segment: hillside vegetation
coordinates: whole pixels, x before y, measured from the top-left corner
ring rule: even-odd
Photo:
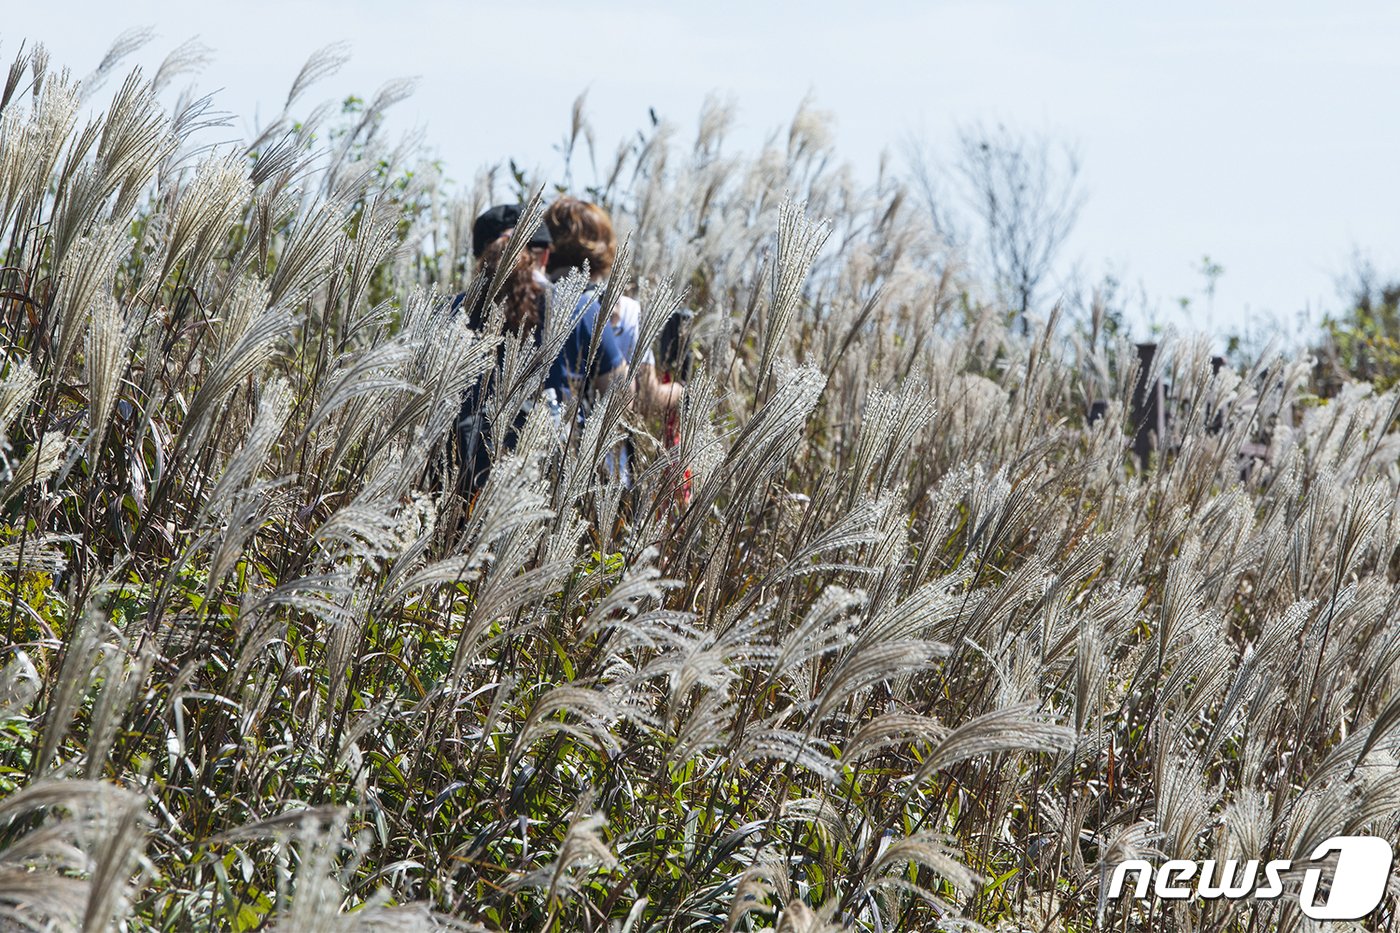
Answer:
[[[454,493],[446,439],[465,387],[504,356],[499,405],[536,392],[553,347],[467,329],[444,296],[492,286],[463,266],[471,218],[519,180],[488,176],[460,195],[415,148],[384,141],[379,117],[407,88],[329,109],[303,106],[309,87],[338,64],[333,50],[309,61],[280,116],[245,147],[205,148],[210,102],[187,95],[167,108],[179,54],[155,78],[105,69],[79,83],[31,45],[15,59],[0,93],[0,424],[5,438],[0,486],[0,928],[283,930],[1090,930],[1306,930],[1295,895],[1271,901],[1107,901],[1111,867],[1127,857],[1303,858],[1328,835],[1400,829],[1399,394],[1348,381],[1327,401],[1309,394],[1310,359],[1273,356],[1215,372],[1206,340],[1168,335],[1155,365],[1174,395],[1171,436],[1144,465],[1132,457],[1133,344],[1050,313],[1023,330],[935,239],[898,178],[863,185],[839,168],[818,115],[807,109],[757,155],[725,150],[726,110],[707,108],[692,143],[665,123],[646,132],[579,195],[604,200],[631,236],[607,288],[641,297],[644,345],[678,306],[694,308],[697,367],[686,391],[678,446],[667,448],[615,383],[575,438],[556,438],[540,406],[473,504]],[[621,436],[632,434],[641,471],[626,492],[599,467]],[[89,123],[85,94],[110,74],[114,93]],[[1393,897],[1365,928],[1394,921]]]

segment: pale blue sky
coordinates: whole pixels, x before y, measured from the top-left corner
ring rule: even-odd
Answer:
[[[770,4],[721,0],[673,5],[542,0],[521,4],[292,0],[200,6],[156,0],[14,4],[0,21],[0,52],[8,58],[22,36],[45,42],[56,61],[85,74],[117,33],[132,25],[154,25],[160,37],[132,60],[153,68],[170,48],[196,34],[216,52],[198,82],[202,90],[220,89],[218,105],[245,118],[275,112],[306,54],[332,40],[351,42],[351,64],[315,92],[321,96],[368,95],[390,77],[419,76],[419,91],[395,111],[395,128],[421,127],[459,180],[504,155],[548,169],[575,97],[584,87],[602,151],[644,123],[649,106],[689,130],[709,91],[734,96],[740,110],[736,141],[751,146],[787,119],[807,92],[835,115],[838,148],[866,176],[912,132],[948,146],[958,122],[980,119],[1049,132],[1077,145],[1089,198],[1066,256],[1092,276],[1110,269],[1157,308],[1157,318],[1219,333],[1267,312],[1296,332],[1297,313],[1336,307],[1335,277],[1347,269],[1353,247],[1368,253],[1383,273],[1400,268],[1400,4],[1267,2],[1143,4],[978,2]],[[1204,253],[1224,267],[1210,313],[1205,306],[1199,264]],[[530,59],[528,82],[503,83],[521,56]],[[1196,311],[1184,320],[1174,299],[1193,295]]]

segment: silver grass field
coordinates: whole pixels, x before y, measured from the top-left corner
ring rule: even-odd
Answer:
[[[10,35],[0,100],[0,601],[0,930],[1087,931],[1319,930],[1290,895],[1267,901],[1107,899],[1111,869],[1126,858],[1303,858],[1322,838],[1362,832],[1395,839],[1400,820],[1400,395],[1352,382],[1328,400],[1310,391],[1311,360],[1267,351],[1246,367],[1213,369],[1206,339],[1168,333],[1148,376],[1173,385],[1173,434],[1144,465],[1130,454],[1138,355],[1126,337],[1055,311],[1022,328],[931,235],[911,193],[890,173],[865,186],[837,164],[820,114],[807,107],[760,153],[736,157],[721,145],[732,114],[712,104],[692,132],[661,123],[618,152],[589,189],[631,233],[606,291],[639,295],[645,347],[676,308],[694,308],[696,360],[671,448],[616,382],[570,439],[556,436],[539,406],[474,503],[456,494],[448,438],[464,389],[503,358],[493,410],[508,413],[536,392],[566,333],[549,327],[541,347],[446,312],[452,293],[500,293],[465,263],[472,217],[516,192],[505,172],[453,188],[414,143],[385,140],[381,114],[412,89],[394,82],[364,102],[308,106],[309,90],[345,60],[334,46],[308,60],[278,117],[241,146],[202,144],[221,117],[208,98],[172,92],[202,53],[178,48],[152,78],[120,63],[146,36],[128,35],[82,80]],[[637,482],[626,491],[599,467],[624,435],[637,448]],[[1377,913],[1326,929],[1394,929],[1398,883]],[[1269,451],[1243,471],[1239,451],[1252,442]],[[578,278],[563,283],[554,306],[573,307]]]

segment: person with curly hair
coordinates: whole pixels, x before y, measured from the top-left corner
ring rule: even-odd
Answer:
[[[581,302],[597,305],[602,285],[610,273],[616,256],[617,242],[610,216],[598,205],[570,197],[562,197],[554,202],[546,213],[545,221],[553,243],[545,266],[550,278],[557,279],[571,269],[587,267],[591,285]],[[678,409],[683,387],[676,382],[664,382],[659,378],[655,358],[651,348],[642,348],[639,357],[637,347],[641,308],[637,299],[622,295],[617,301],[608,322],[608,327],[631,371],[638,406],[648,413],[668,413]]]
[[[598,348],[591,365],[588,356],[594,333],[601,325],[601,285],[611,270],[616,252],[616,241],[605,212],[593,205],[566,197],[555,201],[545,213],[545,224],[551,234],[551,248],[545,264],[548,277],[556,282],[571,270],[587,267],[590,281],[573,309],[574,327],[546,382],[564,400],[582,391],[585,399],[602,393],[613,378],[628,378],[629,366],[612,328],[604,326],[598,336]]]
[[[461,490],[473,494],[489,479],[492,459],[515,448],[518,433],[533,405],[523,407],[503,432],[498,432],[483,409],[492,391],[496,369],[482,376],[465,392],[456,427],[457,459]],[[503,332],[507,335],[540,343],[544,320],[548,282],[540,270],[548,255],[549,233],[543,226],[517,255],[496,299],[504,311]],[[473,251],[477,261],[477,275],[490,281],[505,258],[509,237],[519,216],[518,204],[493,207],[478,218],[473,229]],[[489,308],[488,297],[483,290],[466,310],[469,327],[477,331],[485,330]],[[468,295],[461,292],[453,301],[453,310],[460,310]],[[506,351],[503,345],[498,351],[497,370]]]

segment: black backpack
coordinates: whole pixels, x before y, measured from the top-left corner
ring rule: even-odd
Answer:
[[[469,496],[480,490],[489,477],[493,458],[515,449],[518,435],[535,404],[534,400],[527,400],[499,437],[485,410],[496,374],[504,359],[504,346],[498,350],[496,369],[484,374],[465,391],[455,426],[454,438],[459,476],[458,489]],[[537,344],[542,339],[544,302],[541,298],[541,322],[534,330],[533,337]],[[471,325],[479,331],[484,322],[473,318]],[[454,310],[461,305],[462,295],[453,304]]]

